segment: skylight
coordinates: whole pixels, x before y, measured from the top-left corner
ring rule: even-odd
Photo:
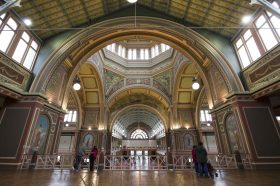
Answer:
[[[170,46],[163,43],[154,46],[150,48],[127,48],[121,45],[114,43],[111,44],[106,46],[106,49],[114,53],[123,58],[130,60],[148,60],[153,58],[169,50],[170,48]]]

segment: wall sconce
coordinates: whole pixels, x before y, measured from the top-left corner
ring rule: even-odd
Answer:
[[[192,82],[192,89],[197,90],[200,88],[200,84],[198,82],[196,77],[193,77]]]
[[[77,91],[81,89],[81,87],[80,80],[78,76],[76,76],[73,82],[73,89]]]

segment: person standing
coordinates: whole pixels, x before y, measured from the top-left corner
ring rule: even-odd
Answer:
[[[199,172],[198,165],[196,153],[196,145],[193,145],[192,154],[192,160],[194,165],[195,171],[198,175]]]
[[[90,162],[90,171],[93,171],[94,167],[94,164],[96,160],[98,152],[98,148],[97,150],[96,146],[94,146],[91,151],[89,158]]]
[[[205,148],[203,147],[203,143],[201,142],[199,142],[197,147],[196,148],[196,156],[198,164],[199,173],[202,177],[203,173],[205,176],[208,176],[207,158],[207,152]]]
[[[86,148],[84,144],[80,146],[76,154],[75,159],[74,168],[77,172],[79,169],[79,167],[83,156],[86,155]]]

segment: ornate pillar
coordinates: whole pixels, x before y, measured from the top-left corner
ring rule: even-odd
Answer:
[[[111,153],[111,147],[112,135],[112,131],[111,133],[108,129],[105,135],[106,135],[106,139],[105,137],[106,141],[105,145],[106,143],[106,155],[110,155]]]
[[[171,134],[171,132],[169,128],[168,131],[166,133],[166,138],[165,136],[166,140],[166,150],[167,160],[168,168],[172,169],[171,168],[173,167],[173,163],[171,147],[172,143]]]
[[[219,147],[223,154],[233,154],[236,149],[244,156],[249,157],[253,166],[257,168],[280,168],[280,129],[269,103],[262,101],[262,102],[255,100],[250,95],[234,95],[229,97],[226,103],[217,107],[212,112],[212,116],[214,113],[216,133],[219,139]]]
[[[46,100],[40,96],[23,96],[20,101],[8,98],[7,97],[3,106],[0,111],[1,122],[0,127],[0,141],[3,143],[0,143],[0,168],[18,168],[21,164],[21,159],[23,154],[30,153],[32,140],[32,136],[34,135],[34,126],[36,126],[37,120],[44,102]]]

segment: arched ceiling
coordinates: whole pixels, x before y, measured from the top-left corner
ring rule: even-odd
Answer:
[[[118,116],[113,125],[113,129],[115,128],[122,129],[123,134],[127,136],[133,129],[141,128],[148,132],[151,138],[157,135],[161,132],[164,131],[164,126],[163,122],[160,118],[159,116],[148,110],[143,108],[133,108],[126,112],[125,112]]]
[[[177,91],[176,98],[178,104],[187,104],[191,106],[193,105],[196,91],[192,89],[192,81],[193,77],[197,77],[198,75],[198,73],[193,63],[188,63],[182,71],[177,80],[177,86],[178,84],[176,91]],[[201,85],[201,82],[200,83]]]
[[[21,18],[29,17],[33,20],[33,24],[32,28],[37,29],[36,32],[42,39],[52,36],[64,30],[62,29],[55,29],[58,28],[69,28],[78,27],[81,25],[91,25],[99,18],[126,7],[130,6],[130,10],[125,13],[134,15],[134,5],[129,4],[126,0],[35,0],[22,0],[21,3],[22,7],[14,9]],[[252,14],[259,6],[251,6],[249,0],[138,0],[137,5],[138,9],[143,8],[150,9],[151,12],[155,11],[156,12],[174,17],[179,21],[185,21],[200,27],[207,27],[207,29],[212,30],[226,36],[232,37],[238,30],[236,28],[241,26],[240,20],[243,15]],[[136,15],[147,16],[143,11],[138,10]]]
[[[115,96],[113,98],[108,104],[109,108],[111,112],[112,113],[125,107],[128,106],[136,104],[141,104],[150,106],[158,110],[159,112],[166,113],[168,108],[169,108],[169,103],[163,97],[163,96],[156,92],[146,88],[131,88],[121,92]]]
[[[101,97],[102,95],[102,87],[99,86],[99,79],[96,72],[92,66],[93,65],[87,64],[83,64],[79,70],[79,76],[81,83],[82,86],[81,91],[78,91],[80,98],[81,99],[84,106],[99,106],[100,103],[102,103]]]

